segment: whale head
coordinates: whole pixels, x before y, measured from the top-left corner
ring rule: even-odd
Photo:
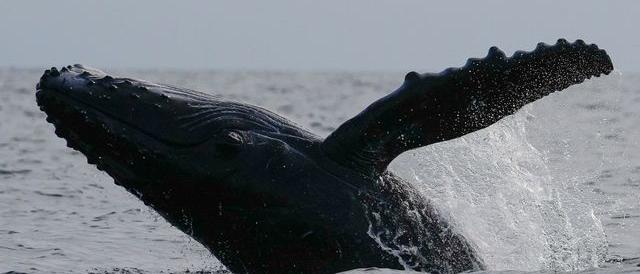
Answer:
[[[261,108],[231,101],[190,90],[125,78],[114,78],[101,71],[78,65],[64,67],[60,70],[53,68],[45,72],[37,86],[37,103],[48,114],[48,118],[56,127],[56,132],[68,141],[69,145],[82,151],[91,163],[95,163],[99,168],[115,174],[117,178],[128,179],[132,176],[150,178],[155,174],[135,174],[141,167],[128,167],[144,165],[148,169],[161,164],[148,159],[184,157],[200,157],[203,170],[198,176],[213,175],[223,177],[231,170],[230,166],[240,166],[233,161],[237,158],[260,157],[266,147],[270,148],[269,155],[274,154],[273,147],[288,146],[282,139],[314,139],[311,134],[294,126],[283,118]],[[188,168],[196,168],[190,162]],[[207,162],[208,158],[216,162]],[[145,178],[134,178],[141,181]]]
[[[267,254],[281,246],[282,252],[273,252],[274,256],[285,253],[293,257],[317,258],[317,262],[310,262],[304,266],[321,269],[326,257],[335,257],[335,237],[327,234],[327,222],[337,225],[349,215],[358,210],[317,214],[327,208],[333,208],[336,204],[349,208],[354,198],[354,189],[317,167],[319,162],[311,158],[319,154],[318,147],[321,142],[317,137],[281,117],[262,108],[232,101],[186,89],[126,78],[114,78],[101,71],[76,64],[59,69],[54,68],[45,71],[37,86],[37,103],[47,115],[47,120],[55,126],[57,135],[67,140],[68,146],[82,152],[91,164],[111,175],[117,184],[124,187],[158,212],[171,223],[205,245],[230,268],[239,271],[257,261],[251,257],[260,257],[265,269],[278,267],[265,264],[286,263]],[[314,197],[323,193],[333,193],[331,198]],[[361,230],[366,231],[366,222],[363,218]]]

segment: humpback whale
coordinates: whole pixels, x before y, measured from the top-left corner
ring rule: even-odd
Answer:
[[[67,140],[68,146],[83,153],[91,164],[110,175],[116,183],[136,196],[174,226],[204,245],[233,273],[333,273],[357,268],[376,267],[446,273],[483,269],[485,265],[472,243],[454,228],[416,188],[387,170],[388,163],[405,151],[453,139],[489,126],[527,104],[595,76],[613,71],[612,61],[604,50],[580,40],[571,43],[561,38],[554,46],[541,43],[531,52],[519,51],[508,57],[496,47],[491,47],[486,58],[468,60],[464,67],[447,69],[439,73],[408,72],[399,88],[373,103],[360,113],[345,122],[324,139],[263,108],[183,88],[127,78],[113,77],[99,70],[79,65],[47,69],[37,85],[36,99],[58,136]]]

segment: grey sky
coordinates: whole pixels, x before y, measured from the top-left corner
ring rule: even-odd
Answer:
[[[640,72],[640,1],[438,1],[376,1],[372,0],[342,1],[325,0],[213,1],[112,1],[79,0],[69,1],[14,1],[0,0],[0,66],[39,67],[80,63],[103,68],[208,68],[219,69],[350,70],[439,71],[447,67],[462,65],[468,57],[483,57],[490,46],[497,45],[510,55],[516,49],[532,50],[538,41],[552,43],[561,36],[572,40],[579,38],[595,43],[608,50],[618,70]]]

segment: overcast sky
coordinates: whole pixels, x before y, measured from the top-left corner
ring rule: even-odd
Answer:
[[[327,70],[439,71],[447,67],[463,65],[467,57],[483,57],[490,46],[497,45],[509,54],[518,49],[532,50],[539,41],[552,43],[561,36],[573,41],[578,38],[595,43],[610,52],[617,70],[640,73],[640,1],[633,0],[599,1],[574,0],[570,1],[420,1],[330,0],[192,1],[124,0],[94,1],[88,0],[58,1],[0,0],[0,66],[35,67],[81,63],[102,68],[141,68]]]

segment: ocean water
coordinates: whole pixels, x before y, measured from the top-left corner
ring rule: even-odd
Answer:
[[[640,272],[640,75],[614,73],[607,77],[595,79],[541,99],[493,126],[452,141],[433,145],[405,153],[392,163],[391,170],[415,185],[471,241],[487,264],[487,273],[549,273],[565,271],[591,273]],[[171,226],[136,198],[114,184],[111,178],[87,163],[84,156],[65,146],[65,141],[53,135],[53,126],[47,123],[35,103],[34,88],[42,70],[2,68],[0,72],[0,273],[12,271],[28,273],[167,273],[205,272],[226,273],[224,267],[202,246]],[[287,72],[251,71],[235,72],[205,71],[109,71],[115,74],[191,88],[262,106],[278,113],[322,136],[326,136],[341,123],[401,84],[404,73]],[[349,273],[404,273],[400,271],[371,269],[349,271]]]

